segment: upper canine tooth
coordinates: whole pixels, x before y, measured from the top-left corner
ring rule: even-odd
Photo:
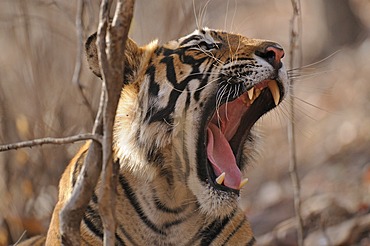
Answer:
[[[249,90],[248,91],[248,96],[250,100],[252,100],[254,93],[254,87],[253,87]]]
[[[276,81],[274,80],[270,80],[268,84],[268,88],[269,88],[273,97],[275,105],[277,106],[280,100],[280,91]]]
[[[223,182],[225,178],[225,174],[226,176],[225,172],[221,173],[216,179],[216,183],[220,184],[220,186]]]

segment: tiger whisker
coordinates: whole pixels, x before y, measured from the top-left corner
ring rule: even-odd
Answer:
[[[234,28],[234,22],[236,15],[237,6],[237,2],[238,1],[234,0],[234,6],[235,4],[234,9],[234,10],[230,26],[230,30],[233,30]]]
[[[196,13],[195,0],[193,0],[192,3],[193,11],[196,24],[198,30],[201,30],[201,27]]]
[[[296,73],[294,74],[288,73],[288,77],[291,78],[296,79],[294,80],[301,81],[307,79],[312,78],[323,75],[324,74],[325,74],[335,71],[333,70],[325,70],[327,71],[315,72],[317,73],[303,74]]]
[[[223,84],[217,92],[216,97],[216,111],[218,122],[218,126],[221,127],[221,119],[219,109],[222,103],[222,99],[225,94],[226,91],[228,86],[226,85],[228,84]]]
[[[298,97],[295,97],[294,95],[294,99],[299,101],[314,108],[318,109],[325,112],[329,113],[331,112],[327,110],[316,105],[309,102]]]
[[[215,79],[208,81],[210,82],[205,85],[193,91],[190,92],[193,92],[201,90],[215,82],[221,79],[222,78],[215,78]]]
[[[293,68],[289,69],[288,71],[300,70],[305,69],[311,68],[319,64],[321,64],[325,62],[329,59],[330,59],[342,51],[340,50],[338,50],[336,51],[324,58],[316,62],[311,63],[307,65],[301,67]]]
[[[292,118],[290,111],[290,109],[285,107],[291,107],[291,102],[289,99],[285,101],[281,108],[286,110],[286,115],[289,120],[295,121],[296,120]],[[294,105],[294,108],[295,112],[299,113],[304,115],[312,120],[317,121],[314,117],[310,115],[308,111],[303,109],[302,107],[296,107],[296,105]],[[323,110],[323,109],[320,108],[316,106],[312,105],[309,104],[311,103],[306,102],[303,100],[302,102],[307,104],[308,105],[318,109]],[[297,98],[295,97],[295,99],[299,99]],[[325,110],[323,111],[325,111],[328,112]],[[301,101],[300,99],[299,101]]]
[[[206,13],[206,8],[207,10],[208,5],[211,1],[212,0],[208,0],[203,7],[201,13],[200,12],[200,17],[201,25],[203,26]]]
[[[195,47],[191,49],[196,50],[203,52],[206,55],[215,60],[218,64],[222,66],[223,64],[224,66],[224,63],[213,55],[210,51],[207,51],[203,49],[199,46],[198,48]]]
[[[226,104],[225,107],[225,112],[226,120],[229,121],[227,110],[228,110],[228,104]],[[230,97],[231,92],[231,88],[230,90],[229,88],[227,98],[226,97],[226,102],[228,102]]]
[[[174,123],[176,122],[172,123],[168,122],[165,118],[163,119],[166,124],[172,127],[175,127],[179,125],[181,123],[179,122],[178,122]]]
[[[209,83],[208,83],[201,87],[191,91],[192,92],[198,91],[201,90],[206,87],[210,85],[218,80],[222,79],[220,78],[216,78],[212,80],[209,80]],[[178,92],[182,93],[183,91],[184,90],[180,90],[176,88],[170,83],[166,80],[165,81],[168,86],[170,86],[170,88]],[[204,73],[199,73],[199,75],[201,75]],[[212,75],[215,75],[213,74],[209,73]],[[193,73],[192,75],[194,75]]]

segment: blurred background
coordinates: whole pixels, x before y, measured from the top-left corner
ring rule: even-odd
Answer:
[[[305,227],[306,245],[370,245],[370,80],[370,2],[366,0],[332,0],[318,1],[302,0],[302,68],[295,70],[296,125],[298,172],[301,181],[302,213]],[[97,29],[99,6],[98,1],[28,0],[1,0],[0,8],[0,145],[44,137],[63,137],[91,131],[99,99],[100,83],[90,71],[82,54],[81,76],[77,82],[72,80],[79,52],[76,18],[80,12],[82,16],[81,34],[84,40]],[[155,39],[162,43],[190,33],[199,25],[239,33],[246,36],[274,40],[281,44],[286,50],[285,64],[289,65],[290,29],[292,11],[291,0],[181,0],[137,0],[130,36],[141,45]],[[68,162],[82,143],[63,145],[52,145],[0,152],[0,245],[14,244],[24,232],[26,237],[46,232],[52,211],[57,199],[59,179]],[[289,176],[289,152],[286,127],[289,117],[288,111],[289,105],[285,104],[258,122],[258,131],[263,137],[260,146],[260,154],[248,171],[249,183],[243,191],[241,203],[252,223],[259,245],[296,245],[293,198],[293,190]],[[82,9],[77,7],[82,2]]]

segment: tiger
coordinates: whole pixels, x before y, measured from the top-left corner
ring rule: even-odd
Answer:
[[[144,46],[138,46],[131,38],[127,39],[125,51],[124,81],[115,118],[113,137],[113,152],[115,160],[119,162],[119,173],[115,206],[116,228],[115,237],[116,245],[254,245],[256,240],[245,213],[239,205],[240,191],[247,181],[245,177],[247,168],[253,160],[256,150],[255,143],[258,137],[254,126],[257,120],[280,104],[288,93],[288,76],[282,60],[284,53],[282,46],[272,41],[248,38],[239,34],[206,28],[201,28],[188,35],[161,45],[156,40]],[[60,180],[59,199],[53,213],[46,239],[46,245],[60,245],[59,212],[70,196],[89,147],[88,142],[72,160]],[[99,182],[80,225],[81,245],[103,245],[103,228],[98,207]],[[93,73],[101,78],[96,42],[97,36],[96,32],[88,38],[85,45],[88,64]]]

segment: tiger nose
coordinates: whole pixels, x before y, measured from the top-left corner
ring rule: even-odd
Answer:
[[[264,59],[276,69],[280,69],[282,67],[282,63],[281,60],[284,56],[284,51],[282,47],[276,44],[272,45],[270,45],[265,48],[261,51],[257,51],[254,53],[258,56],[259,56]]]

